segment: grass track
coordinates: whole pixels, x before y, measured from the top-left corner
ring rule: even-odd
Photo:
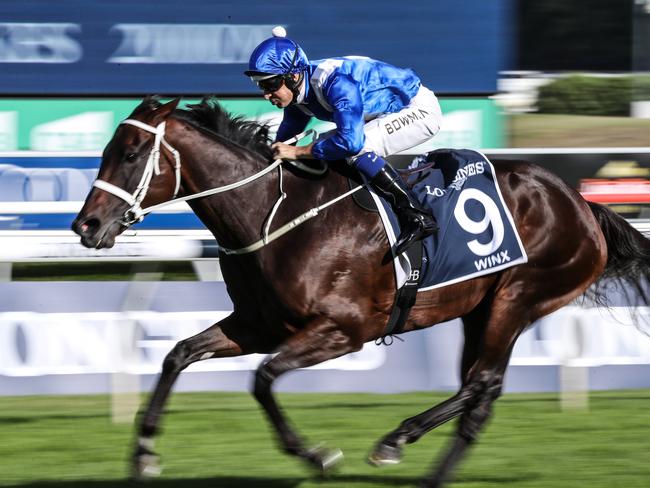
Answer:
[[[250,395],[230,393],[205,393],[197,394],[174,394],[157,447],[165,465],[162,477],[146,486],[167,488],[183,486],[221,488],[333,488],[414,487],[452,431],[452,424],[443,426],[407,448],[403,464],[379,469],[366,465],[364,459],[372,444],[401,420],[443,399],[446,395],[420,393],[396,395],[346,394],[282,394],[278,396],[294,423],[309,440],[341,448],[347,457],[341,469],[329,479],[319,481],[300,462],[279,452],[263,415]],[[502,487],[532,488],[537,487],[646,488],[650,486],[649,390],[592,393],[589,412],[560,412],[556,395],[506,395],[497,402],[495,417],[459,471],[451,487],[478,488]],[[125,480],[126,464],[132,434],[130,425],[113,426],[109,416],[109,399],[105,396],[75,397],[0,397],[0,485],[61,488],[108,488],[134,486]]]

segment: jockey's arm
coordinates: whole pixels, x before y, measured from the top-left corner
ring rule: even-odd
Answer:
[[[346,75],[336,75],[324,92],[328,102],[334,110],[332,115],[333,121],[336,125],[336,131],[332,136],[309,145],[303,146],[292,146],[278,142],[273,144],[275,158],[283,159],[310,159],[315,158],[325,160],[339,160],[354,156],[360,152],[365,141],[364,127],[365,123],[363,115],[363,100],[357,83]],[[289,107],[285,112],[285,120],[288,113]],[[300,132],[296,131],[290,137]],[[284,140],[278,136],[277,140]]]
[[[330,105],[334,110],[332,115],[333,121],[336,125],[336,131],[332,136],[316,142],[311,151],[314,158],[326,160],[339,160],[354,156],[362,150],[365,140],[364,128],[365,122],[363,112],[363,100],[357,83],[347,75],[335,75],[330,85],[324,92]]]

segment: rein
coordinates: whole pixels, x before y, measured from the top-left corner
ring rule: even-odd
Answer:
[[[226,254],[230,255],[243,254],[253,252],[257,250],[278,238],[314,217],[318,215],[320,211],[337,202],[351,195],[355,192],[365,187],[366,185],[358,186],[353,189],[318,207],[313,208],[304,213],[262,238],[250,245],[239,249],[230,249],[219,246],[219,249]],[[269,224],[272,219],[272,215],[269,219]],[[267,225],[266,232],[270,225]]]
[[[163,207],[183,201],[187,201],[217,194],[241,187],[267,174],[277,167],[279,171],[279,185],[280,195],[273,208],[264,227],[264,237],[245,247],[237,249],[230,249],[219,246],[219,250],[228,255],[244,254],[256,251],[312,218],[318,215],[320,211],[361,189],[363,185],[355,188],[318,207],[312,208],[269,234],[270,225],[281,203],[287,196],[283,189],[282,159],[278,159],[261,171],[237,182],[182,197],[176,198],[180,185],[181,162],[180,153],[164,139],[165,127],[164,121],[155,127],[133,119],[126,119],[120,124],[132,125],[155,135],[154,143],[148,158],[143,175],[136,189],[132,194],[115,185],[103,180],[96,179],[92,186],[112,194],[131,205],[126,211],[120,223],[127,227],[142,221],[146,215]],[[149,189],[152,176],[160,174],[160,148],[161,144],[171,152],[174,157],[175,163],[174,167],[176,180],[174,192],[172,199],[165,202],[142,209],[141,204]],[[284,142],[290,144],[308,136],[312,131],[306,131]]]

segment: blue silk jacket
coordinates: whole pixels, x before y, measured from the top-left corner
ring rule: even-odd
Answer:
[[[276,140],[281,141],[286,140],[303,131],[312,116],[322,120],[335,122],[337,129],[333,136],[317,142],[311,150],[315,158],[326,160],[336,160],[353,156],[360,152],[364,145],[365,137],[363,129],[366,121],[385,113],[396,113],[409,104],[411,98],[417,94],[420,86],[420,80],[412,70],[399,68],[383,62],[365,57],[351,56],[312,61],[305,75],[305,82],[297,101],[284,110],[284,116],[278,130]]]

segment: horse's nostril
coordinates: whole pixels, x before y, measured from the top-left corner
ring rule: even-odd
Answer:
[[[90,236],[94,235],[100,227],[100,223],[99,219],[95,218],[90,218],[82,222],[75,222],[73,226],[74,231],[81,236]]]

